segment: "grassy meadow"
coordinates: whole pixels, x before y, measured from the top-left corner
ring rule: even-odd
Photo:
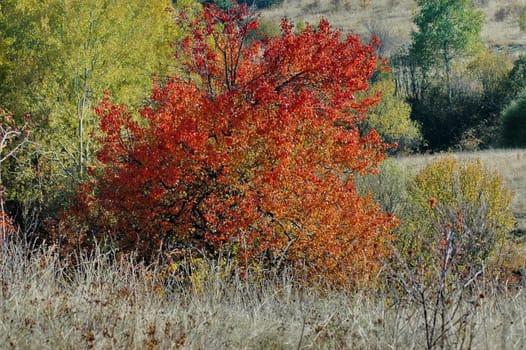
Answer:
[[[7,243],[1,247],[0,266],[0,343],[4,349],[309,349],[426,349],[426,325],[422,305],[416,300],[395,297],[389,293],[365,288],[357,292],[333,291],[329,289],[308,287],[302,284],[300,277],[285,273],[257,282],[252,279],[225,278],[225,267],[209,262],[192,281],[181,281],[177,275],[168,275],[154,267],[145,267],[117,258],[110,252],[97,252],[90,256],[81,256],[75,269],[60,259],[56,247],[32,248],[23,243]],[[526,294],[520,286],[497,288],[492,284],[480,283],[461,299],[453,299],[445,324],[431,347],[453,349],[522,349],[526,343]],[[526,169],[526,150],[459,153],[454,156],[464,158],[479,157],[490,166],[499,170],[516,194],[513,209],[519,217],[525,213],[526,180],[522,176]],[[396,161],[410,171],[421,167],[432,159],[423,155],[400,158]]]

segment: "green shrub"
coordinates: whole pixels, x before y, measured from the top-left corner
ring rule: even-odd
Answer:
[[[501,140],[501,144],[506,147],[522,147],[526,146],[526,90],[520,94],[517,99],[512,102],[502,113]]]
[[[429,85],[419,99],[410,100],[411,106],[411,118],[416,121],[421,125],[421,130],[426,143],[426,147],[432,150],[437,151],[448,150],[457,146],[467,131],[476,127],[481,124],[479,112],[482,93],[466,80],[462,80],[460,74],[454,78],[458,81],[452,86],[453,96],[449,99],[447,85],[442,82],[437,82]]]
[[[408,190],[408,186],[410,179],[408,172],[396,163],[398,162],[392,158],[388,158],[381,163],[378,168],[378,174],[358,175],[355,178],[355,183],[361,196],[371,195],[376,203],[381,206],[382,211],[393,214],[398,217],[403,217],[408,209],[410,204],[410,200]]]
[[[415,121],[411,119],[411,107],[402,97],[397,95],[395,83],[390,75],[371,83],[371,92],[377,93],[381,91],[382,97],[379,103],[371,108],[366,119],[364,121],[364,130],[374,129],[378,132],[383,140],[388,143],[397,143],[399,147],[394,151],[402,152],[417,148],[422,141],[422,136],[419,126]]]
[[[512,194],[498,173],[489,169],[478,160],[462,162],[450,156],[432,162],[413,176],[405,169],[399,166],[395,159],[387,159],[380,165],[378,174],[374,175],[356,176],[355,182],[361,195],[371,195],[376,203],[381,206],[383,211],[391,213],[400,219],[400,227],[394,231],[396,248],[404,259],[415,260],[428,265],[434,263],[433,255],[443,238],[444,230],[453,229],[457,231],[455,241],[463,246],[462,264],[474,264],[478,266],[497,250],[513,227],[514,221],[511,209]]]
[[[251,40],[262,40],[268,38],[279,36],[281,34],[281,30],[279,24],[273,20],[261,18],[259,22],[258,28],[250,32],[248,39]]]
[[[513,66],[509,73],[507,77],[507,84],[506,89],[508,93],[507,103],[516,98],[520,93],[526,86],[526,55],[522,55],[514,61]]]

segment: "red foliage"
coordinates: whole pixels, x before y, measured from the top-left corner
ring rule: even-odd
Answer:
[[[389,231],[397,223],[394,218],[381,212],[371,199],[358,197],[352,174],[374,172],[387,147],[374,131],[362,136],[357,128],[368,108],[380,97],[356,98],[355,93],[368,90],[368,80],[379,66],[373,47],[362,43],[357,36],[343,36],[323,19],[317,28],[309,26],[300,34],[294,33],[288,20],[282,22],[282,37],[247,43],[248,32],[257,26],[257,21],[244,5],[225,12],[209,6],[193,20],[180,16],[190,33],[180,46],[177,58],[184,63],[185,74],[155,85],[150,102],[135,115],[105,99],[96,111],[101,116],[102,146],[98,158],[101,163],[97,179],[83,186],[74,213],[78,218],[91,218],[92,229],[99,235],[110,235],[119,242],[122,249],[137,249],[145,258],[162,248],[173,250],[191,246],[199,248],[210,254],[222,249],[235,253],[241,266],[264,262],[276,267],[286,262],[299,267],[311,276],[320,275],[340,283],[365,279],[378,268],[378,258],[386,253],[385,242],[391,239]]]
[[[18,231],[16,226],[12,219],[5,213],[0,212],[0,247],[2,247],[6,239],[11,235],[15,235]]]

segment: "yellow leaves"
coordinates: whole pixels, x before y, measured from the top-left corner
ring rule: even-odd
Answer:
[[[415,185],[419,192],[425,194],[428,198],[433,196],[439,205],[450,206],[460,206],[466,204],[476,206],[487,206],[489,220],[495,220],[504,229],[511,229],[512,220],[509,214],[504,214],[509,211],[512,195],[510,191],[504,184],[500,175],[484,166],[480,160],[462,163],[450,156],[429,165],[416,176]]]
[[[382,97],[379,103],[371,108],[365,121],[365,125],[369,128],[375,129],[381,136],[384,141],[390,143],[398,142],[401,147],[408,146],[414,143],[418,143],[422,138],[418,124],[410,118],[411,108],[409,104],[395,94],[395,82],[389,78],[380,80],[371,85],[371,92],[382,92]]]
[[[447,233],[455,235],[456,242],[462,246],[465,263],[471,266],[479,266],[500,247],[507,233],[512,229],[514,220],[510,208],[512,195],[497,172],[488,168],[479,160],[463,162],[449,156],[431,163],[417,174],[410,189],[414,201],[409,212],[403,218],[403,228],[398,240],[399,250],[403,252],[409,247],[416,250],[416,256],[427,261],[432,261],[433,251],[430,247],[440,248],[441,236]]]

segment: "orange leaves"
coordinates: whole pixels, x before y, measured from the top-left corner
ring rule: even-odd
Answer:
[[[343,38],[323,19],[317,28],[309,25],[301,34],[293,34],[291,24],[284,20],[282,37],[248,43],[246,35],[258,25],[254,15],[243,5],[224,12],[209,6],[192,21],[181,17],[181,22],[188,26],[188,38],[182,41],[178,57],[184,61],[188,76],[155,83],[150,102],[133,117],[122,107],[114,106],[105,99],[98,110],[101,120],[103,147],[99,155],[102,172],[94,193],[96,204],[112,217],[103,227],[97,226],[97,235],[113,235],[123,249],[137,248],[147,259],[160,249],[155,242],[163,241],[162,249],[171,250],[195,246],[212,256],[223,249],[238,255],[240,264],[247,268],[258,262],[271,269],[283,263],[301,267],[313,277],[319,275],[339,284],[365,280],[378,266],[378,258],[386,254],[384,243],[390,239],[389,232],[396,223],[394,218],[382,213],[369,199],[359,197],[348,172],[372,172],[384,156],[382,152],[386,147],[375,132],[362,136],[356,126],[369,105],[376,102],[376,97],[355,101],[354,94],[367,89],[367,82],[378,66],[373,48],[363,44],[356,35]]]

